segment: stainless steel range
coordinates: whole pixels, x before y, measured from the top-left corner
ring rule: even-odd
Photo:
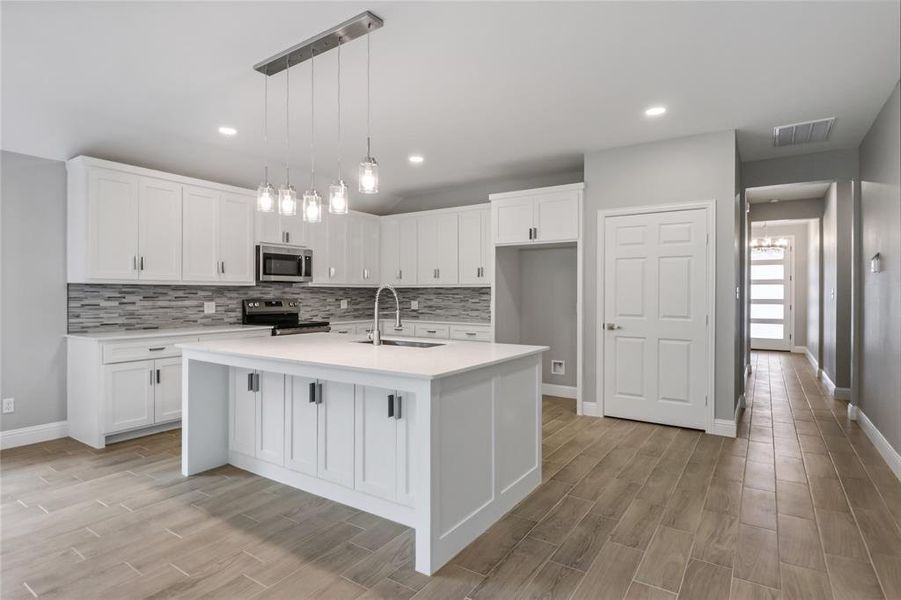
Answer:
[[[272,335],[277,336],[321,332],[329,332],[330,328],[328,321],[299,321],[300,305],[299,301],[288,299],[245,299],[242,304],[242,322],[246,325],[269,325],[273,327]]]

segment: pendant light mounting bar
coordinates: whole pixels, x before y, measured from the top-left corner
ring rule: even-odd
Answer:
[[[369,11],[365,11],[338,25],[265,60],[254,65],[253,69],[267,76],[271,76],[310,59],[314,52],[318,56],[337,47],[340,39],[342,45],[348,42],[382,27],[384,23],[381,18]]]

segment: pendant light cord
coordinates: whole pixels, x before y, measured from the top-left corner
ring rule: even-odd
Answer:
[[[341,182],[341,40],[339,36],[337,44],[337,144],[338,148],[337,155],[337,168],[338,182]]]
[[[372,23],[369,23],[367,29],[368,29],[366,39],[367,37],[367,159],[371,158],[371,144],[370,140],[371,132],[371,59],[371,49],[370,40]]]
[[[268,152],[268,141],[269,143],[268,131],[268,72],[264,74],[264,152],[266,153],[266,157],[264,165],[264,184],[269,186],[269,178],[268,171],[269,167]]]
[[[286,173],[286,187],[290,186],[290,171],[289,166],[290,144],[290,58],[286,56],[286,153],[285,157]]]
[[[315,48],[311,48],[311,55],[311,127],[310,142],[311,166],[310,189],[315,190]]]

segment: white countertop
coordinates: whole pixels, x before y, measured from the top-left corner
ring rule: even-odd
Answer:
[[[166,337],[172,337],[215,334],[222,333],[231,333],[244,331],[265,330],[270,330],[272,326],[236,325],[227,325],[215,326],[209,325],[192,327],[161,329],[125,330],[90,333],[69,333],[66,337],[93,339],[100,341],[114,341]]]
[[[356,343],[367,336],[341,337],[322,332],[295,336],[249,338],[178,344],[185,351],[195,350],[233,356],[289,362],[426,379],[436,379],[548,351],[548,346],[536,346],[463,341],[414,339],[418,342],[436,342],[442,345],[429,348],[416,348]],[[411,339],[389,336],[382,339]]]

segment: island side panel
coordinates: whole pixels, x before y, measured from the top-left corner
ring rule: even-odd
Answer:
[[[187,477],[228,463],[228,423],[230,384],[229,379],[230,371],[228,366],[191,359],[183,356],[182,407],[182,474]]]
[[[531,493],[541,483],[541,358],[540,354],[433,381],[431,403],[431,422],[430,525],[431,549],[427,565],[422,563],[418,543],[416,570],[431,575]]]

